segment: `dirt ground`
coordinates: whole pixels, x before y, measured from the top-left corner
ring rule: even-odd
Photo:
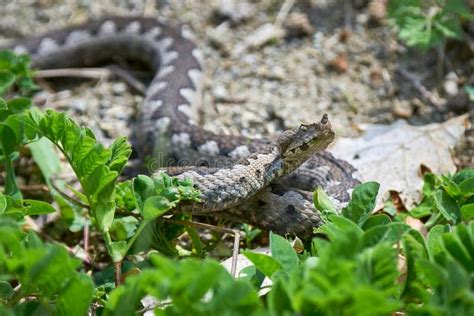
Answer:
[[[108,0],[104,1],[80,0],[24,0],[12,1],[0,0],[0,42],[46,31],[108,15],[144,15],[164,18],[173,23],[186,23],[195,34],[197,44],[204,53],[207,81],[201,113],[201,122],[205,128],[221,133],[234,133],[257,137],[278,132],[286,128],[318,120],[323,113],[328,113],[339,136],[358,136],[361,123],[389,123],[398,118],[404,118],[417,125],[441,121],[474,108],[462,87],[474,83],[473,70],[472,45],[451,43],[442,64],[436,51],[422,54],[399,43],[395,32],[386,23],[382,1],[367,1],[317,0],[297,0],[287,15],[278,21],[279,15],[291,1],[262,0],[258,2],[221,0],[205,1],[201,0],[143,1]],[[45,90],[36,96],[37,102],[68,111],[81,122],[93,128],[100,138],[107,142],[120,135],[129,135],[133,124],[133,115],[143,98],[138,94],[132,93],[126,84],[118,80],[99,79],[85,82],[75,86],[42,84]],[[240,50],[247,37],[265,23],[281,23],[284,32],[264,46]],[[426,93],[416,86],[417,79]]]

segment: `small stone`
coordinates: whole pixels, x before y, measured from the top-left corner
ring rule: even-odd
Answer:
[[[217,102],[227,99],[229,94],[226,88],[222,85],[217,85],[212,89],[212,93],[214,98]]]
[[[338,54],[336,57],[329,62],[329,66],[333,69],[334,69],[338,72],[342,73],[347,71],[349,66],[347,54]]]
[[[384,24],[386,18],[388,1],[386,0],[371,0],[368,5],[368,13],[370,17],[370,20],[375,22],[380,25]]]
[[[229,39],[231,38],[232,34],[229,27],[229,23],[227,22],[223,22],[218,26],[208,31],[207,34],[210,44],[219,49],[223,54],[224,52],[227,56],[229,54],[230,50],[230,43]]]
[[[72,108],[77,111],[81,113],[83,113],[85,112],[87,108],[87,104],[85,100],[83,99],[73,99],[70,104],[71,104]]]
[[[220,0],[217,6],[214,10],[214,16],[219,20],[228,20],[234,25],[238,24],[246,20],[257,13],[254,5],[250,3],[245,1],[227,0]]]
[[[119,95],[125,93],[123,92],[127,91],[127,87],[125,83],[121,82],[117,82],[112,85],[112,90],[115,95]]]
[[[413,110],[409,103],[404,101],[398,101],[400,102],[395,102],[395,104],[392,112],[395,117],[402,118],[409,118],[413,114]]]
[[[314,29],[307,15],[302,13],[294,12],[289,14],[284,24],[285,29],[286,28],[288,37],[300,37],[309,36],[314,33]]]
[[[253,32],[246,37],[236,48],[234,52],[234,56],[238,56],[244,52],[248,48],[258,48],[272,42],[277,42],[281,40],[285,35],[285,31],[281,28],[271,23],[266,23],[261,26]]]
[[[454,96],[458,94],[459,90],[458,85],[458,80],[459,80],[457,76],[454,72],[451,72],[447,74],[445,80],[443,84],[443,88],[446,93],[450,96]]]

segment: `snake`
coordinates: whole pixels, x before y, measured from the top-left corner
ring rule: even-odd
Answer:
[[[201,105],[203,86],[203,56],[189,27],[152,17],[107,17],[51,31],[41,35],[15,39],[2,48],[12,49],[17,54],[30,54],[33,68],[50,69],[93,66],[118,58],[144,63],[150,68],[154,75],[145,92],[144,100],[139,108],[132,143],[150,173],[166,172],[179,178],[189,178],[201,192],[201,202],[185,203],[175,211],[233,220],[249,224],[281,234],[291,233],[300,236],[310,236],[314,227],[321,225],[321,218],[312,201],[312,191],[317,186],[321,186],[335,204],[343,205],[350,199],[350,192],[358,182],[355,168],[348,163],[333,156],[324,149],[334,140],[334,132],[325,114],[319,122],[301,126],[285,131],[278,137],[251,139],[243,136],[213,133],[197,125],[197,110]]]

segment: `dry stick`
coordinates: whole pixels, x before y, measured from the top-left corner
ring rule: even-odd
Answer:
[[[234,278],[236,274],[237,261],[237,257],[239,252],[240,240],[240,234],[239,230],[220,227],[208,224],[200,223],[192,221],[186,221],[167,219],[161,219],[164,221],[170,223],[179,224],[187,226],[191,226],[225,232],[229,233],[234,234],[234,240],[232,260],[231,269],[231,274]]]
[[[289,13],[296,1],[294,0],[285,0],[278,13],[274,23],[275,26],[281,26],[288,15]]]
[[[90,261],[90,258],[88,250],[89,246],[89,224],[88,220],[86,220],[84,225],[83,234],[83,245],[85,258],[89,261]]]
[[[110,77],[114,75],[124,80],[131,87],[139,93],[141,94],[145,94],[146,88],[143,84],[127,71],[117,66],[110,66],[106,68],[73,68],[51,69],[37,71],[35,75],[36,78],[40,78],[71,77],[91,79],[101,79]]]
[[[116,287],[120,286],[121,282],[121,261],[117,261],[119,262],[114,262],[114,275],[115,287]]]
[[[426,88],[421,82],[420,79],[413,74],[404,69],[400,67],[399,66],[396,70],[401,76],[410,81],[417,90],[422,96],[422,97],[436,107],[437,110],[443,110],[444,108],[445,103],[439,100],[429,91]]]

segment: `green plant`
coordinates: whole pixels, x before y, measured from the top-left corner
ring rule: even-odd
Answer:
[[[473,17],[465,0],[432,0],[428,1],[418,0],[390,0],[388,6],[388,15],[391,23],[397,26],[399,37],[403,40],[410,46],[416,46],[424,50],[437,46],[442,46],[447,39],[462,39],[464,35],[461,26],[461,19],[472,19]]]
[[[419,218],[429,217],[425,225],[429,228],[437,224],[455,224],[468,221],[474,218],[474,169],[465,169],[453,175],[444,175],[436,176],[429,173],[424,176],[423,199],[421,203],[409,212],[412,217]]]
[[[183,258],[183,253],[172,241],[185,230],[175,223],[167,223],[160,219],[183,200],[198,200],[199,194],[190,181],[172,178],[164,174],[152,177],[141,175],[129,181],[116,182],[130,154],[130,147],[125,138],[120,138],[107,148],[98,143],[91,130],[79,126],[64,113],[48,110],[42,111],[32,107],[30,99],[15,96],[14,82],[32,86],[26,79],[10,79],[7,74],[3,79],[5,99],[2,99],[0,128],[1,152],[6,174],[4,193],[0,195],[0,315],[84,315],[91,312],[102,315],[132,315],[151,310],[160,315],[392,315],[399,312],[411,315],[473,315],[474,309],[474,169],[467,169],[452,175],[425,175],[421,204],[405,213],[395,214],[374,211],[379,185],[373,181],[355,187],[350,202],[339,213],[321,188],[314,191],[314,204],[321,213],[324,224],[315,229],[315,238],[308,242],[304,253],[298,254],[284,237],[270,233],[270,256],[245,250],[244,255],[254,264],[242,270],[238,279],[233,279],[218,262],[212,259]],[[64,198],[50,187],[55,198],[55,205],[42,200],[24,199],[18,189],[13,163],[23,145],[29,145],[48,185],[59,166],[51,146],[58,149],[72,168],[81,186],[80,191],[66,184],[62,188],[71,192],[75,197]],[[70,229],[90,222],[96,236],[103,236],[97,243],[110,258],[99,265],[75,258],[45,230],[38,235],[26,226],[27,217],[52,213],[57,206],[64,217],[71,216]],[[423,220],[428,233],[424,235],[402,222],[408,215]],[[195,247],[194,255],[206,256],[196,231],[188,228],[188,234]],[[244,226],[248,245],[259,231]],[[186,215],[173,215],[175,219],[185,219]],[[264,278],[269,278],[273,283],[267,286]]]

